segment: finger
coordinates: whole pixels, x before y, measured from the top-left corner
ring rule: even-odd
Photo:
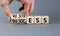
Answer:
[[[24,4],[22,4],[22,8],[21,6],[18,11],[22,11],[24,8]]]
[[[35,1],[31,2],[29,11],[30,13],[31,14],[34,8],[34,2]]]

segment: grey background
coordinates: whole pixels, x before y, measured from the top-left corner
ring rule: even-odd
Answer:
[[[60,16],[59,13],[60,15],[60,0],[35,0],[35,7],[33,13],[31,15],[35,16],[36,15],[42,15],[40,16],[44,15],[48,15],[50,18],[50,23],[47,25],[42,25],[44,24],[40,25],[18,25],[9,23],[6,15],[5,14],[5,13],[2,7],[0,7],[0,36],[60,36],[59,32],[60,34],[60,27],[59,29],[60,25],[60,18],[59,20]],[[14,1],[10,6],[11,9],[13,13],[19,13],[17,10],[18,10],[18,9],[21,5],[22,4],[16,1]],[[21,14],[22,13],[20,13],[20,14]]]

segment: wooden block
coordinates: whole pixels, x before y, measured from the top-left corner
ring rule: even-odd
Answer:
[[[27,16],[27,24],[31,24],[35,22],[34,21],[33,16]]]
[[[18,24],[27,24],[26,18],[25,17],[22,17],[18,18]]]
[[[22,16],[19,14],[17,14],[17,18],[21,18]]]
[[[11,23],[17,23],[17,18],[18,20],[17,16],[19,16],[17,14],[13,14],[11,17]]]
[[[11,23],[17,23],[17,18],[13,18],[12,20],[11,18]]]
[[[41,16],[34,16],[34,23],[36,24],[40,24],[41,22]]]
[[[45,24],[49,23],[49,16],[42,16],[42,23],[47,23]]]
[[[18,14],[14,14],[10,17],[13,18],[19,18],[17,17],[18,15]]]

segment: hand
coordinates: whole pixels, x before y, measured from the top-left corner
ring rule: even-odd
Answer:
[[[23,6],[19,8],[18,11],[20,11],[24,10],[24,4],[21,5]]]
[[[14,14],[12,14],[9,16],[8,17],[9,22],[11,22],[11,16]]]
[[[17,10],[20,11],[21,11],[25,8],[22,7]]]

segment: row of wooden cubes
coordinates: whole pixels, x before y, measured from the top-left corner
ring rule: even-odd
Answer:
[[[23,24],[21,23],[26,24],[48,24],[49,22],[49,16],[29,16],[25,17],[18,14],[15,14],[11,16],[11,23],[16,23]]]

